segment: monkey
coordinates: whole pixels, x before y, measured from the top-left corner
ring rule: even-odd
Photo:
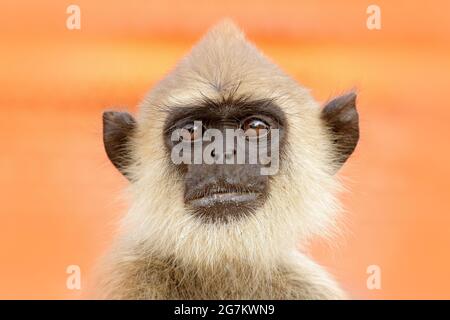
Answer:
[[[288,75],[251,43],[233,21],[226,19],[213,26],[167,76],[154,86],[139,105],[136,116],[120,111],[104,111],[103,116],[103,139],[106,153],[112,163],[129,182],[130,208],[120,223],[119,234],[102,262],[97,290],[99,297],[109,299],[347,299],[347,294],[327,271],[304,253],[303,247],[313,236],[325,236],[331,233],[341,208],[337,196],[342,187],[336,174],[353,152],[359,139],[359,124],[355,92],[347,93],[328,102],[322,107],[302,85]],[[269,139],[278,146],[278,170],[272,174],[262,174],[262,169],[267,168],[276,157],[265,163],[255,162],[233,163],[175,162],[172,156],[177,143],[194,144],[205,135],[202,131],[213,129],[220,133],[233,128],[244,133],[244,147],[252,139]],[[236,146],[204,152],[213,158],[232,159],[236,157]],[[175,130],[180,130],[184,133],[172,140]],[[277,142],[271,135],[277,131]],[[199,150],[206,151],[207,142]]]

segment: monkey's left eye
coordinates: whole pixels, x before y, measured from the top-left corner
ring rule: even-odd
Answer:
[[[192,123],[190,123],[186,125],[182,128],[183,132],[181,139],[188,142],[195,141],[201,138],[202,136],[202,126],[196,122]]]
[[[249,138],[260,138],[265,136],[269,133],[270,125],[265,121],[261,119],[253,117],[254,118],[249,118],[243,121],[241,125],[241,129],[243,129],[245,133],[245,136]]]

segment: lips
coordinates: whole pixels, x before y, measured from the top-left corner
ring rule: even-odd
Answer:
[[[257,199],[257,193],[244,193],[244,194],[232,192],[230,193],[218,193],[191,200],[189,203],[194,207],[209,207],[214,206],[220,204],[235,204],[237,205],[253,201]]]
[[[237,206],[257,200],[259,193],[246,190],[242,191],[232,186],[222,187],[214,185],[207,187],[200,191],[190,195],[186,195],[185,201],[195,208],[212,207],[218,205],[233,205]]]

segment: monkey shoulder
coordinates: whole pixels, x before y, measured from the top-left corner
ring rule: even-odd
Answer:
[[[285,299],[297,299],[320,300],[328,299],[335,300],[347,299],[347,296],[337,283],[327,271],[308,257],[300,253],[296,253],[288,261],[284,263],[284,276],[286,283]]]

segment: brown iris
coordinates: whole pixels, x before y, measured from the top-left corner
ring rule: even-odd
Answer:
[[[241,129],[243,129],[245,133],[245,136],[249,138],[260,138],[265,136],[269,133],[270,125],[262,119],[256,118],[252,117],[254,118],[249,118],[243,121],[242,126],[241,124]]]
[[[197,140],[201,138],[202,136],[202,126],[197,124],[198,123],[189,123],[182,128],[183,130],[182,135],[181,137],[183,141],[187,141],[188,142]]]

